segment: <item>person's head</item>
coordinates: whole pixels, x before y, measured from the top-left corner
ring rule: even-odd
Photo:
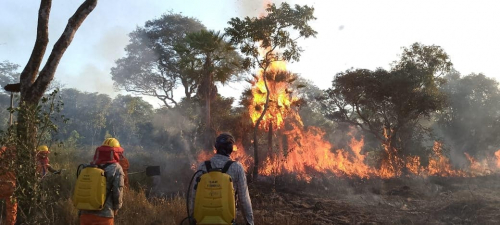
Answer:
[[[214,146],[216,148],[217,154],[225,155],[228,156],[234,151],[233,146],[235,142],[234,137],[230,134],[226,133],[222,133],[216,138]]]
[[[44,145],[41,145],[37,147],[37,155],[41,157],[47,157],[50,152],[48,146]]]
[[[92,164],[97,164],[114,163],[119,161],[120,157],[120,156],[123,152],[123,148],[121,148],[119,141],[115,138],[106,138],[100,147],[97,148],[94,155],[94,160],[93,158]]]

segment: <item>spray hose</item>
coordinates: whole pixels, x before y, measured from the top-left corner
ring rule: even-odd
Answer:
[[[186,208],[187,214],[188,216],[181,221],[180,225],[182,225],[184,222],[185,221],[189,219],[189,224],[191,224],[193,218],[191,213],[189,211],[189,200],[191,188],[193,181],[196,175],[200,172],[205,172],[202,170],[197,170],[193,175],[191,179],[187,190],[186,199]]]

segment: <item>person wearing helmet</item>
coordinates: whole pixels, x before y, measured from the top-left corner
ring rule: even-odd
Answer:
[[[0,149],[0,199],[4,200],[5,204],[5,216],[0,224],[10,225],[14,225],[16,223],[17,211],[17,202],[14,196],[14,192],[16,185],[16,177],[14,172],[10,163],[15,157],[15,148],[2,146]]]
[[[48,156],[50,152],[47,146],[46,145],[42,145],[37,148],[37,157],[36,155],[37,161],[37,172],[41,175],[39,176],[44,177],[47,173],[48,172],[55,174],[60,174],[61,170],[57,170],[52,167],[49,163],[49,159]]]
[[[107,197],[104,204],[104,208],[101,210],[80,210],[80,225],[93,225],[97,224],[104,225],[114,225],[114,217],[118,214],[118,210],[122,207],[123,201],[124,173],[122,168],[119,163],[120,157],[124,150],[120,146],[118,141],[114,138],[107,138],[100,147],[96,149],[93,160],[90,164],[94,165],[98,165],[103,168],[106,176],[106,190],[111,190],[106,195]]]
[[[118,140],[115,138],[108,138],[104,141],[103,145],[111,147],[114,147],[121,148],[122,150],[118,152],[119,159],[119,163],[123,170],[124,174],[124,186],[127,190],[129,188],[128,169],[129,171],[130,164],[128,160],[124,155],[124,151],[120,144]]]
[[[229,168],[227,172],[231,177],[233,181],[233,185],[234,189],[237,194],[238,205],[240,206],[245,220],[247,224],[254,225],[254,220],[251,199],[250,199],[246,177],[242,164],[238,162],[234,162]],[[231,160],[230,156],[233,151],[237,151],[237,149],[234,145],[235,141],[234,137],[230,134],[226,133],[221,133],[216,139],[214,145],[216,149],[216,153],[210,160],[212,168],[223,168],[226,163]],[[190,212],[193,212],[194,202],[194,198],[196,195],[196,189],[191,189],[192,194],[190,194]],[[198,170],[207,171],[205,164],[206,163],[202,163],[198,166]]]

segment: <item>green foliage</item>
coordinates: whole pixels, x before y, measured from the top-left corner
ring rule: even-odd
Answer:
[[[330,89],[326,90],[327,95],[323,97],[325,113],[333,120],[341,122],[347,122],[357,126],[372,134],[381,141],[399,150],[405,145],[405,141],[412,140],[411,136],[404,136],[416,131],[413,129],[423,129],[419,123],[419,119],[429,118],[432,113],[442,110],[445,105],[446,97],[438,88],[444,83],[439,74],[450,69],[451,63],[444,51],[439,46],[424,46],[417,43],[408,48],[404,48],[400,61],[395,62],[391,70],[378,69],[374,71],[363,69],[353,69],[337,74]]]
[[[500,121],[500,93],[498,81],[481,74],[471,74],[466,76],[462,76],[456,71],[445,76],[446,84],[441,87],[442,91],[448,95],[448,107],[441,111],[436,115],[434,127],[437,133],[447,141],[447,143],[460,153],[467,152],[472,155],[477,155],[481,156],[492,155],[494,151],[497,151],[500,144]]]
[[[20,115],[24,126],[13,126],[9,128],[7,132],[3,132],[1,138],[1,144],[14,153],[9,157],[10,166],[6,168],[11,168],[15,175],[16,183],[15,196],[19,204],[18,211],[18,220],[26,224],[31,224],[50,223],[47,216],[46,205],[53,201],[53,199],[48,198],[48,190],[43,187],[43,177],[37,171],[36,147],[46,143],[48,137],[57,131],[57,126],[52,122],[58,119],[65,120],[60,114],[61,103],[56,90],[48,96],[43,97],[40,105],[33,105],[25,103],[21,103],[19,107],[11,109]],[[2,161],[6,160],[3,157]]]
[[[197,20],[177,14],[171,13],[164,15],[157,19],[147,21],[144,27],[139,27],[130,34],[130,42],[125,49],[127,56],[116,61],[116,66],[111,69],[112,78],[116,86],[131,92],[149,96],[153,96],[161,100],[167,108],[177,104],[172,92],[180,85],[185,89],[185,97],[190,98],[195,92],[200,83],[184,72],[179,64],[179,55],[174,48],[182,41],[188,33],[197,32],[206,28]]]
[[[237,18],[233,18],[228,22],[230,27],[225,30],[230,37],[231,42],[237,44],[241,52],[248,57],[246,60],[247,65],[256,65],[261,68],[267,68],[272,61],[299,61],[300,53],[304,50],[297,44],[296,40],[303,37],[305,38],[314,37],[317,33],[308,23],[312,20],[316,19],[313,15],[314,7],[295,5],[294,9],[287,3],[282,3],[279,8],[274,4],[269,4],[266,10],[268,15],[258,18],[245,17],[244,19]],[[261,60],[260,49],[265,50],[264,55]],[[298,31],[297,35],[293,36],[291,30]]]
[[[200,84],[199,88],[204,89],[210,86],[214,86],[214,84],[205,84],[204,81],[209,76],[214,77],[210,80],[214,83],[219,82],[224,84],[237,77],[242,70],[242,59],[233,46],[225,41],[223,37],[219,32],[202,30],[201,31],[187,34],[184,40],[178,44],[175,48],[180,57],[180,67],[185,74]],[[199,96],[203,99],[205,99],[206,91],[198,89],[197,94]]]

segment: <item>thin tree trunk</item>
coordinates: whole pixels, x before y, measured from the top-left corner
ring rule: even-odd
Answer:
[[[205,141],[204,148],[207,152],[213,150],[213,131],[211,121],[211,99],[217,96],[213,96],[213,74],[210,70],[209,72],[209,66],[212,64],[210,56],[208,56],[205,63],[205,79],[204,85],[206,85],[205,90],[206,91],[205,96]]]
[[[274,156],[273,151],[273,123],[271,122],[269,123],[268,140],[268,154],[271,160],[272,160]]]
[[[266,66],[263,71],[263,78],[266,90],[266,103],[264,104],[264,108],[262,113],[257,120],[254,129],[254,137],[253,135],[254,141],[254,163],[253,178],[256,179],[259,175],[259,168],[258,147],[258,143],[257,134],[259,126],[262,120],[268,109],[270,94],[266,76],[267,66]]]

